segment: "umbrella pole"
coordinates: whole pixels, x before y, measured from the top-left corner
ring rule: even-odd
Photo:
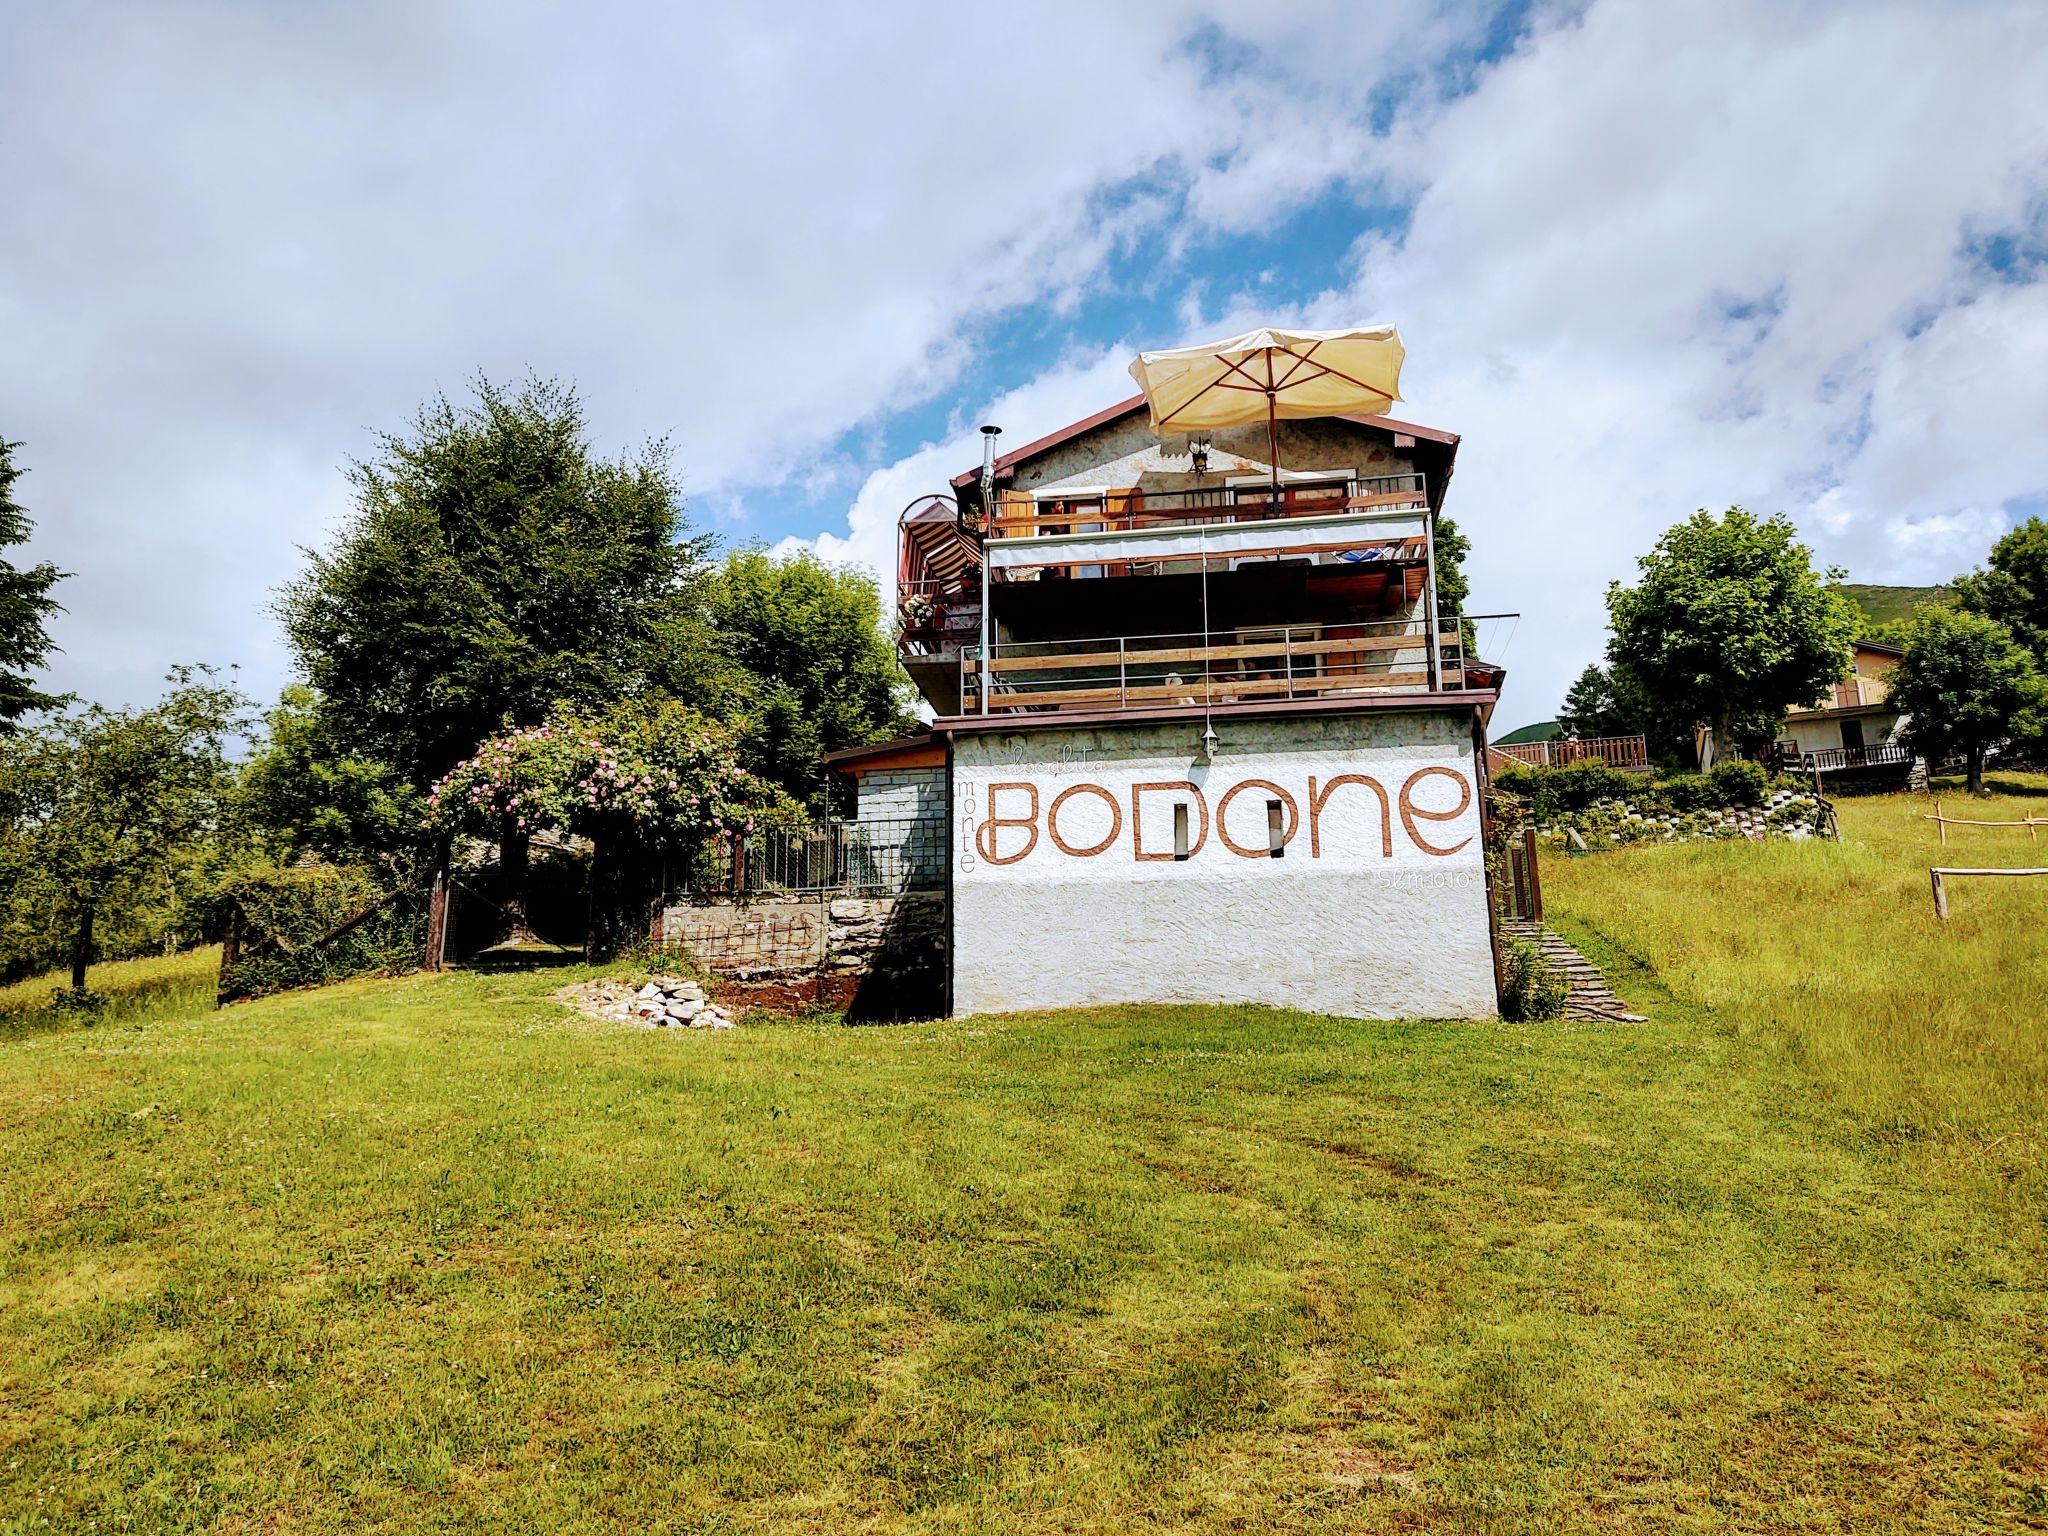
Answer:
[[[1269,439],[1269,459],[1271,471],[1271,515],[1278,516],[1280,512],[1280,468],[1278,462],[1276,405],[1276,392],[1270,388],[1267,392]],[[1269,357],[1269,382],[1270,378],[1270,361]]]

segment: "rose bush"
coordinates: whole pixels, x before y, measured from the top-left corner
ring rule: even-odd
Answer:
[[[575,833],[600,841],[625,840],[652,848],[688,847],[768,825],[801,823],[802,811],[785,793],[741,768],[733,731],[679,703],[626,703],[596,714],[562,713],[547,724],[494,736],[437,782],[429,797],[429,823],[441,834],[504,838],[549,831]]]

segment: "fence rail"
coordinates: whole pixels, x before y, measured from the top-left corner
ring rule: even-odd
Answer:
[[[1580,761],[1598,761],[1617,768],[1647,769],[1650,765],[1645,736],[1639,735],[1583,739],[1557,738],[1547,741],[1493,745],[1493,751],[1527,765],[1538,767],[1553,767]]]
[[[1788,771],[1794,769],[1809,772],[1824,772],[1882,767],[1910,766],[1914,755],[1908,748],[1895,745],[1875,745],[1866,747],[1823,749],[1808,752],[1781,745],[1777,754],[1780,768]]]
[[[873,897],[940,888],[945,884],[946,819],[942,813],[902,817],[828,821],[797,829],[756,829],[690,860],[679,883],[686,894],[702,897],[723,896],[761,897],[836,894]]]

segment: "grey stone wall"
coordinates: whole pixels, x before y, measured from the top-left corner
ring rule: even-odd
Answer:
[[[869,772],[859,783],[856,815],[874,860],[876,880],[904,889],[937,890],[946,884],[946,773],[942,765]]]
[[[945,1011],[948,900],[941,890],[881,898],[819,897],[746,903],[726,899],[675,905],[663,910],[656,937],[662,947],[680,950],[711,971],[743,980],[787,980],[816,975],[832,982],[854,1019],[933,1017]]]

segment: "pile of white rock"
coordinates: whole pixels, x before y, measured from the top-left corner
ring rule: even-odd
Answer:
[[[630,983],[610,980],[598,981],[573,990],[570,1000],[588,1014],[601,1019],[653,1028],[686,1027],[691,1028],[732,1029],[737,1021],[710,1000],[702,984],[694,979],[658,974],[636,988]]]

